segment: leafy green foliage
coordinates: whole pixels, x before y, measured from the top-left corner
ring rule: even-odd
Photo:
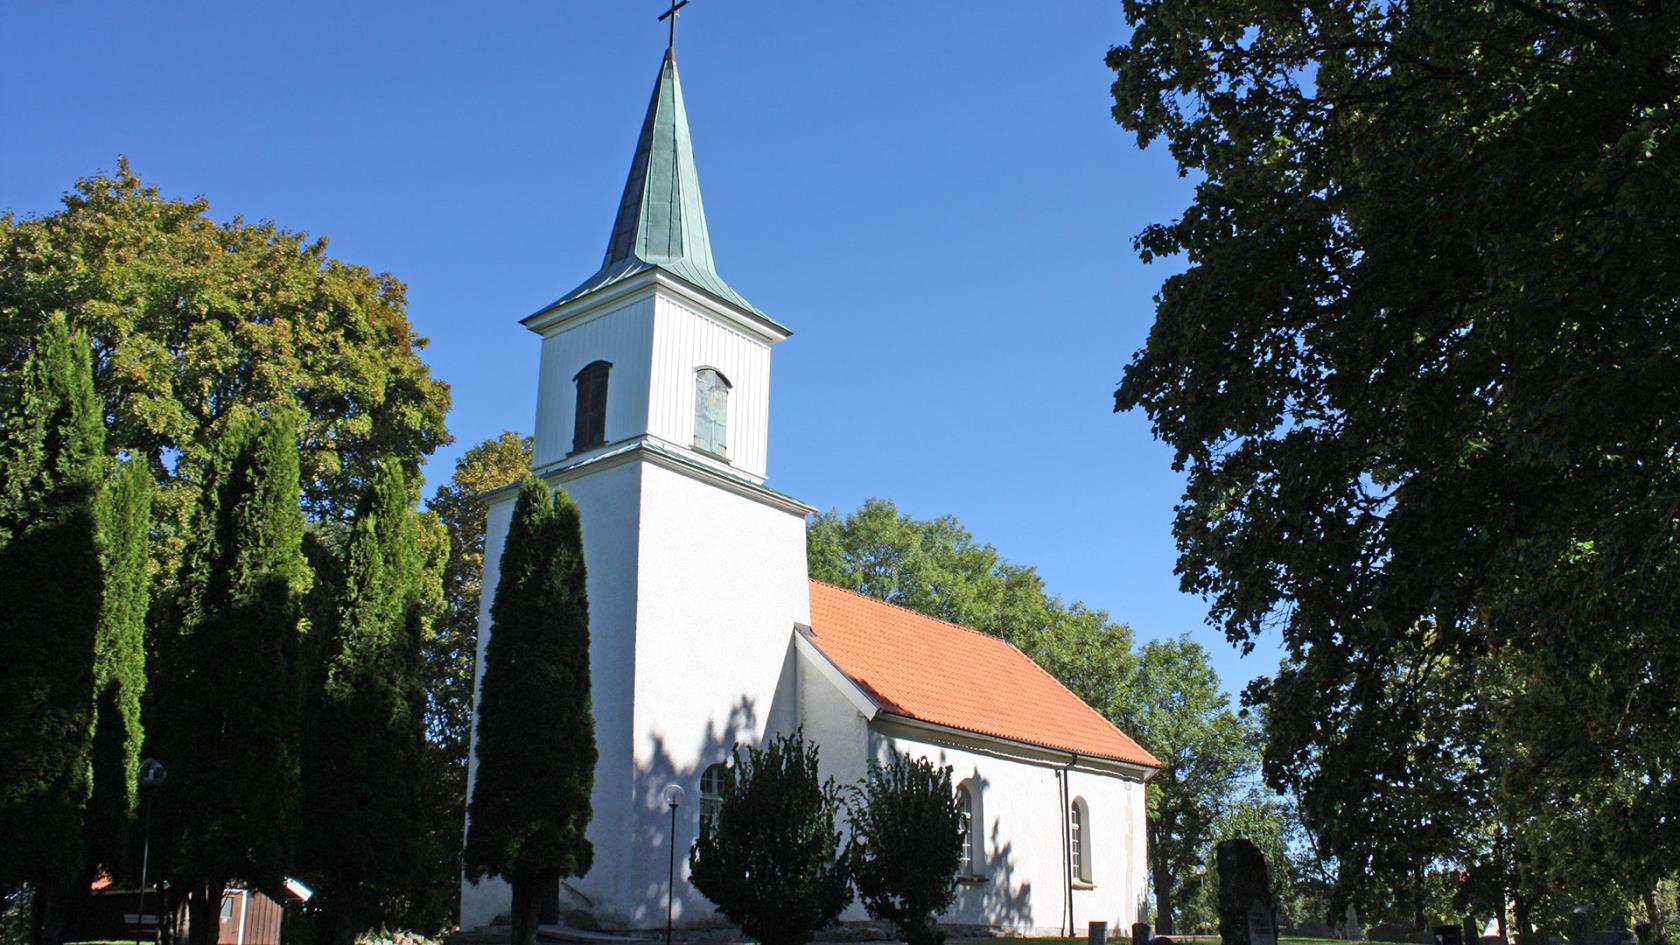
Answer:
[[[1033,658],[1097,710],[1110,713],[1131,669],[1131,630],[1102,612],[1049,595],[1035,568],[1008,563],[991,545],[977,543],[957,519],[948,515],[928,522],[898,512],[892,501],[873,497],[845,518],[832,511],[814,517],[808,529],[809,572],[812,577],[1002,638]]]
[[[764,748],[737,748],[724,777],[718,810],[692,848],[689,858],[691,883],[748,936],[765,945],[800,945],[811,940],[813,933],[834,921],[851,900],[851,858],[841,846],[835,819],[841,808],[841,795],[831,779],[820,779],[816,744],[807,744],[798,732],[773,738]]]
[[[427,571],[421,535],[433,516],[416,513],[402,468],[393,464],[378,470],[353,524],[333,622],[325,630],[324,654],[310,688],[313,698],[304,753],[303,784],[308,811],[302,855],[319,893],[318,939],[346,944],[392,917],[402,901],[420,887],[425,815],[423,785],[425,693],[421,649],[441,593],[424,585],[441,581],[439,570]]]
[[[436,906],[415,921],[415,927],[450,926],[458,909],[461,862],[461,826],[466,815],[467,773],[472,717],[472,692],[480,614],[487,506],[484,494],[527,477],[531,463],[531,438],[508,432],[470,448],[458,460],[450,480],[438,488],[426,505],[446,530],[447,543],[440,587],[442,608],[423,647],[426,684],[426,835],[422,856],[429,867]]]
[[[215,929],[213,910],[228,879],[236,877],[261,886],[276,886],[292,862],[294,831],[298,819],[301,601],[312,579],[300,547],[306,525],[299,503],[299,454],[291,412],[278,409],[266,417],[241,410],[227,420],[193,518],[193,531],[181,577],[180,613],[159,641],[153,719],[148,725],[156,756],[169,767],[169,784],[157,794],[164,862],[175,885],[190,895],[193,927]]]
[[[129,841],[138,803],[136,776],[143,737],[141,702],[146,689],[145,640],[146,618],[150,601],[149,530],[152,483],[148,468],[132,460],[119,464],[102,489],[97,508],[103,577],[103,592],[94,663],[96,715],[92,760],[93,784],[87,819],[88,862],[114,868],[129,857]]]
[[[0,891],[27,882],[54,899],[55,920],[62,921],[60,896],[77,880],[83,864],[83,815],[92,787],[92,732],[94,724],[95,654],[101,615],[102,577],[95,504],[105,461],[102,424],[93,390],[86,335],[69,330],[64,317],[48,318],[9,395],[0,441],[0,639],[5,645],[5,668],[0,681],[0,833],[7,851],[0,859]]]
[[[1162,762],[1162,768],[1146,787],[1149,868],[1156,901],[1156,922],[1162,934],[1174,933],[1178,898],[1193,893],[1196,867],[1212,856],[1212,845],[1221,838],[1217,827],[1243,791],[1245,780],[1254,776],[1259,760],[1258,730],[1251,720],[1232,711],[1204,649],[1187,636],[1147,643],[1142,649],[1124,712],[1124,728]]]
[[[514,941],[528,943],[534,939],[539,886],[562,877],[584,875],[592,865],[593,849],[585,834],[592,815],[591,792],[597,755],[590,702],[589,617],[579,509],[562,489],[553,491],[539,478],[526,477],[520,488],[501,559],[480,693],[476,772],[464,858],[466,874],[475,880],[494,873],[512,882],[515,900]]]
[[[1135,244],[1145,259],[1183,254],[1189,268],[1163,282],[1148,343],[1128,365],[1115,407],[1144,409],[1189,476],[1176,524],[1184,589],[1211,597],[1213,618],[1239,643],[1275,626],[1289,645],[1289,667],[1250,696],[1268,708],[1267,780],[1302,792],[1304,816],[1319,819],[1331,851],[1359,868],[1384,841],[1381,817],[1357,814],[1371,784],[1423,785],[1435,762],[1403,748],[1423,731],[1453,728],[1463,700],[1431,697],[1439,667],[1492,659],[1500,678],[1470,694],[1492,718],[1497,819],[1513,843],[1519,905],[1592,895],[1592,885],[1632,898],[1674,870],[1680,842],[1680,765],[1672,718],[1680,682],[1680,535],[1675,528],[1680,322],[1680,259],[1679,15],[1672,5],[1583,0],[1276,3],[1251,0],[1125,0],[1132,38],[1112,51],[1116,119],[1144,144],[1161,137],[1183,170],[1204,178],[1180,219],[1147,228]],[[1454,853],[1412,851],[1414,871],[1447,864]]]
[[[297,407],[301,480],[306,506],[313,516],[348,520],[367,481],[381,462],[399,462],[413,472],[418,459],[448,440],[442,419],[450,403],[447,386],[433,379],[417,354],[426,342],[415,335],[405,315],[405,287],[394,278],[330,258],[325,238],[311,240],[270,223],[214,222],[205,201],[166,200],[133,173],[124,159],[114,175],[80,180],[58,213],[22,220],[0,214],[0,369],[8,373],[23,360],[48,311],[64,310],[75,327],[91,335],[96,390],[109,428],[109,449],[143,459],[160,487],[154,505],[155,555],[164,581],[173,581],[198,491],[211,464],[223,423],[238,408]]]
[[[898,756],[888,765],[872,762],[850,816],[854,846],[853,869],[858,895],[871,917],[892,923],[909,945],[940,945],[946,937],[934,927],[935,918],[954,902],[965,827],[948,766],[936,767],[926,760]]]

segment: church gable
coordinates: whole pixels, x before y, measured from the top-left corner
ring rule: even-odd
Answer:
[[[1025,655],[1003,640],[813,579],[810,583],[812,625],[800,631],[806,640],[884,714],[1034,746],[1155,769],[1161,762]]]

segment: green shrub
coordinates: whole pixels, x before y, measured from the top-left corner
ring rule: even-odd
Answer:
[[[941,945],[945,936],[934,927],[935,918],[954,902],[964,829],[963,817],[952,786],[950,766],[936,767],[924,759],[910,760],[900,755],[888,766],[872,763],[851,812],[855,849],[855,879],[860,898],[871,917],[892,923],[909,945]]]
[[[835,822],[842,803],[832,779],[819,780],[817,747],[797,733],[772,740],[764,749],[735,750],[735,759],[724,777],[717,814],[710,819],[689,855],[691,881],[725,916],[763,945],[804,945],[815,931],[833,922],[851,900],[850,854],[842,848]]]

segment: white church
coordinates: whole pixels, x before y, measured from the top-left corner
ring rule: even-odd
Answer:
[[[593,869],[562,886],[563,907],[614,931],[664,927],[671,844],[678,854],[672,906],[678,928],[722,927],[728,924],[686,879],[686,858],[735,744],[755,745],[798,728],[818,744],[824,773],[845,784],[862,779],[869,761],[901,754],[951,765],[968,821],[958,897],[941,923],[979,932],[1082,935],[1088,922],[1105,920],[1117,933],[1145,917],[1146,871],[1144,784],[1160,763],[1015,648],[995,638],[809,579],[805,520],[815,509],[766,486],[771,350],[791,333],[724,282],[714,266],[674,53],[666,50],[603,263],[594,276],[522,322],[541,339],[534,472],[571,493],[582,513],[590,605],[592,696],[599,756],[593,787]],[[490,496],[478,655],[481,672],[500,557],[516,495],[511,487]],[[510,889],[494,878],[462,885],[462,926],[487,926],[510,911]],[[673,836],[664,792],[673,783],[686,791]],[[855,902],[841,921],[868,919]]]

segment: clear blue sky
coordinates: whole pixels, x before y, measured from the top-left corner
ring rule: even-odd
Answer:
[[[1111,413],[1111,391],[1152,320],[1152,295],[1173,264],[1139,264],[1129,242],[1147,223],[1175,217],[1191,193],[1160,145],[1143,152],[1111,119],[1105,51],[1128,35],[1117,0],[789,3],[773,0],[693,0],[680,21],[679,60],[718,267],[733,286],[796,333],[775,351],[770,483],[819,507],[848,510],[875,494],[922,518],[950,513],[1012,560],[1038,566],[1054,592],[1106,609],[1145,639],[1190,630],[1210,649],[1230,690],[1277,664],[1271,640],[1245,661],[1204,624],[1204,602],[1178,592],[1169,522],[1182,485],[1142,416]],[[428,475],[440,482],[464,447],[505,429],[531,430],[539,345],[517,322],[597,268],[665,42],[660,0],[451,3],[0,3],[5,79],[0,84],[0,208],[49,213],[76,178],[114,167],[119,152],[168,196],[206,196],[217,219],[240,215],[330,237],[332,254],[402,278],[432,372],[453,385],[452,446],[434,458]]]

